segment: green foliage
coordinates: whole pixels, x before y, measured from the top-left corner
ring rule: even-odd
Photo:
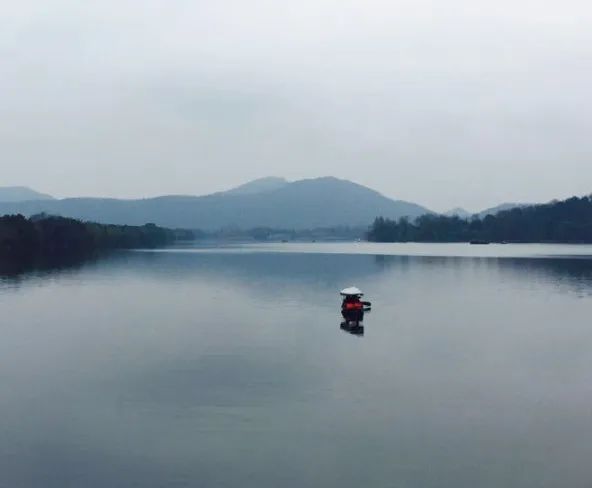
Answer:
[[[143,226],[132,226],[104,225],[93,223],[86,223],[87,231],[92,237],[95,247],[99,249],[151,248],[162,246],[169,244],[176,239],[174,231],[159,227],[154,224],[147,224]]]
[[[27,219],[21,215],[8,215],[0,218],[0,258],[32,259],[38,256],[54,257],[82,255],[105,249],[140,248],[150,248],[162,246],[172,243],[176,238],[178,232],[183,236],[188,237],[188,233],[181,231],[174,231],[149,224],[142,226],[128,226],[106,225],[80,221],[72,219],[41,214]]]
[[[573,197],[564,201],[558,201],[547,204],[515,208],[481,218],[462,219],[458,217],[449,217],[438,215],[425,215],[418,218],[412,223],[407,219],[391,220],[380,217],[375,220],[367,234],[368,240],[378,242],[459,242],[480,241],[503,242],[563,242],[592,243],[592,197]]]
[[[40,237],[37,233],[33,222],[20,215],[7,215],[0,218],[0,256],[5,256],[15,258],[24,258],[35,252],[40,246]]]

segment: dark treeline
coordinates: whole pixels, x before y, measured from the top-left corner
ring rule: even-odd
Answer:
[[[226,228],[213,232],[204,233],[200,232],[197,237],[202,238],[208,238],[224,240],[236,240],[277,241],[285,240],[294,241],[327,241],[354,240],[364,237],[367,228],[360,227],[334,226],[336,227],[331,227],[307,229],[286,229],[266,227],[258,227],[249,229],[231,228]]]
[[[378,242],[465,242],[474,241],[497,242],[547,242],[592,243],[592,197],[573,197],[563,201],[555,201],[548,204],[515,208],[482,218],[474,217],[467,219],[437,215],[424,215],[412,222],[405,218],[394,221],[380,217],[375,220],[367,234],[368,240]]]
[[[151,248],[170,244],[178,238],[190,238],[181,231],[175,231],[158,227],[152,223],[141,226],[129,226],[107,225],[85,222],[67,218],[43,215],[26,218],[21,215],[7,215],[0,218],[0,259],[34,260],[40,257],[56,259],[62,257],[82,256],[108,249],[139,248]]]

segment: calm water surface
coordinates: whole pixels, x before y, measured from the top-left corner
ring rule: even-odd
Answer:
[[[321,244],[277,244],[122,253],[81,267],[0,278],[0,487],[274,487],[471,487],[591,487],[592,475],[592,248],[585,246],[513,246]],[[375,307],[365,318],[365,336],[354,336],[340,329],[338,290],[350,284],[364,289]]]

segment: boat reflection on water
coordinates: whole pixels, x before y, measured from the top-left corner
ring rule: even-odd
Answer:
[[[357,336],[364,336],[364,324],[363,326],[364,311],[357,311],[355,315],[351,312],[346,311],[342,311],[342,315],[344,319],[340,325],[341,330]]]

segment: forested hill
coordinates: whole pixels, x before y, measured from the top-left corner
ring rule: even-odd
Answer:
[[[181,232],[162,228],[152,224],[141,226],[121,226],[90,223],[67,218],[48,216],[39,216],[28,219],[20,215],[7,215],[0,218],[0,259],[25,261],[37,259],[38,257],[65,258],[90,254],[98,250],[124,248],[149,248],[171,244]]]
[[[592,243],[592,196],[580,197],[573,197],[563,201],[555,201],[548,204],[527,206],[514,208],[492,215],[467,219],[437,215],[424,215],[413,221],[407,219],[391,220],[380,217],[375,220],[368,233],[368,240],[378,242],[467,242],[476,240],[491,242],[547,242]]]

